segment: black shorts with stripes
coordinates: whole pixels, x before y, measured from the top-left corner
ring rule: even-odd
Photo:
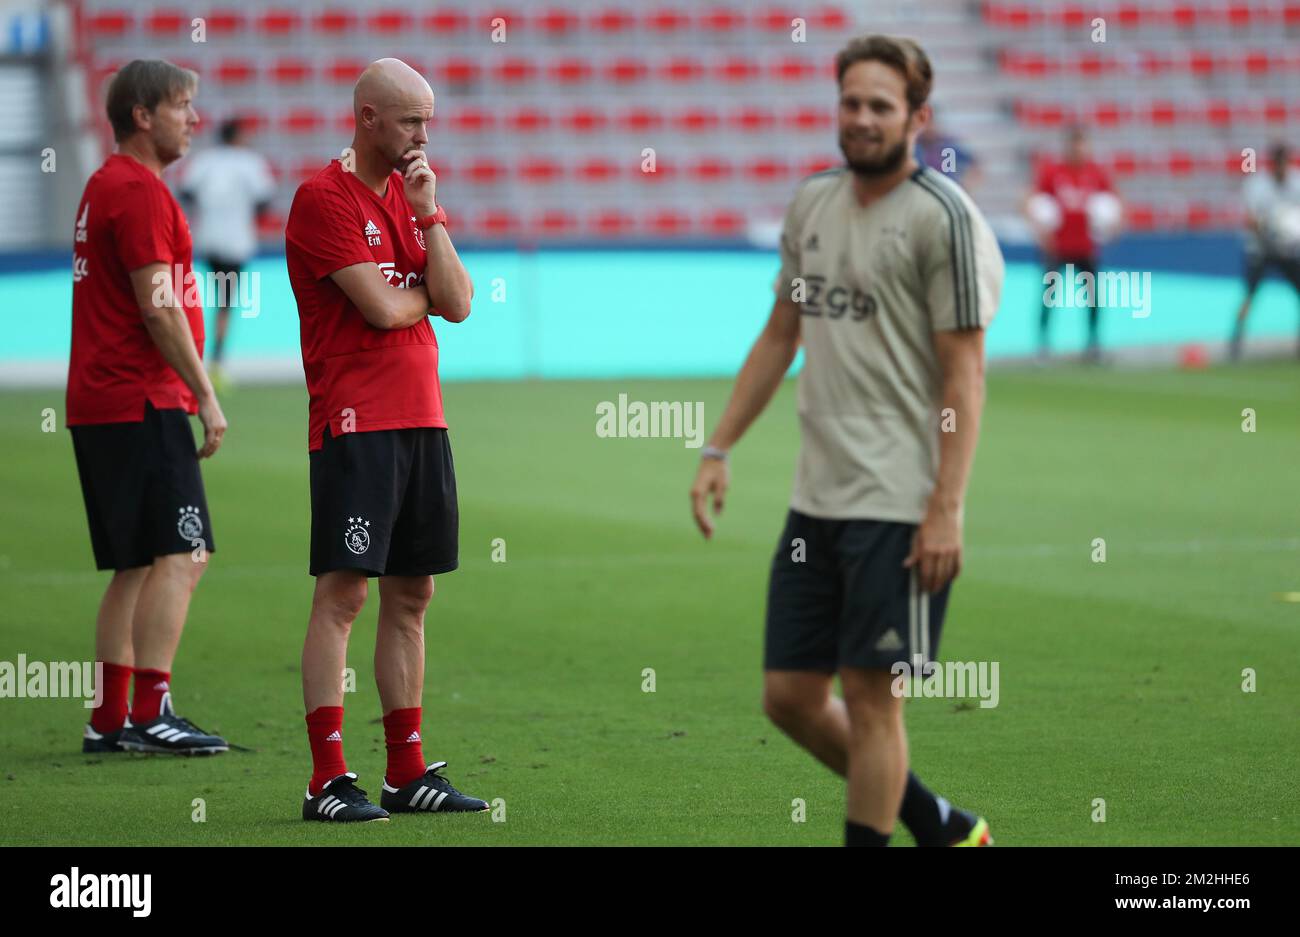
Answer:
[[[767,603],[764,670],[806,670],[831,673],[842,667],[888,670],[895,662],[926,663],[936,656],[951,585],[932,595],[919,590],[914,571],[904,568],[917,525],[888,521],[819,519],[791,510],[773,559]]]

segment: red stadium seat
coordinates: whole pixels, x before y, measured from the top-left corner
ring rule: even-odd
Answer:
[[[1112,173],[1118,176],[1131,176],[1136,174],[1145,167],[1139,156],[1131,151],[1118,151],[1110,155],[1109,163]]]
[[[589,183],[603,183],[615,180],[622,174],[622,167],[616,161],[595,157],[584,160],[576,168],[576,177],[582,181]]]
[[[262,110],[251,109],[241,109],[238,114],[242,127],[247,134],[251,136],[262,133],[270,126],[270,120]]]
[[[748,162],[744,167],[744,174],[755,182],[772,182],[784,180],[790,176],[791,168],[784,160],[777,158],[761,158]]]
[[[155,36],[173,35],[191,29],[192,16],[178,9],[172,8],[162,8],[154,10],[144,18],[143,23],[145,31]]]
[[[656,130],[663,126],[663,118],[661,113],[651,107],[637,106],[628,109],[617,116],[616,123],[620,130],[635,132],[640,132]]]
[[[1231,124],[1234,119],[1234,110],[1230,102],[1223,100],[1213,100],[1206,103],[1204,110],[1204,116],[1207,122],[1215,125],[1224,126]]]
[[[1170,101],[1154,101],[1149,105],[1147,119],[1153,124],[1160,126],[1168,126],[1177,122],[1179,113],[1177,105]]]
[[[536,78],[537,66],[532,60],[517,56],[511,56],[503,60],[494,66],[492,70],[493,77],[497,80],[505,83],[518,84],[532,81]]]
[[[355,126],[355,118],[352,110],[350,107],[337,112],[333,120],[333,127],[335,131],[341,135],[353,133]]]
[[[552,7],[538,14],[534,19],[534,23],[541,32],[551,36],[564,36],[576,31],[580,25],[580,17],[573,10],[556,7]]]
[[[440,36],[456,34],[466,29],[469,24],[469,17],[462,11],[454,9],[444,9],[428,12],[421,17],[421,27],[427,32]]]
[[[650,232],[659,235],[675,236],[687,233],[691,230],[692,220],[687,213],[673,209],[665,208],[651,212],[646,219],[646,226]]]
[[[577,56],[571,56],[552,62],[547,68],[548,76],[552,81],[561,84],[574,84],[588,81],[592,76],[593,69],[589,61],[585,58]]]
[[[792,21],[800,15],[789,9],[769,7],[759,12],[754,20],[760,28],[769,32],[786,32],[793,30]]]
[[[519,163],[517,175],[525,182],[531,184],[551,184],[563,178],[564,174],[563,164],[557,160],[547,157],[529,157]]]
[[[289,182],[295,187],[313,177],[327,166],[327,161],[313,156],[299,158],[295,161],[289,171]]]
[[[721,7],[711,7],[698,15],[698,24],[707,31],[728,34],[735,32],[743,28],[746,22],[744,12],[737,9]]]
[[[413,24],[413,18],[407,10],[396,7],[381,9],[370,14],[366,21],[367,28],[372,32],[384,35],[392,35],[409,31]]]
[[[507,236],[517,234],[521,227],[520,220],[517,214],[509,209],[500,208],[486,209],[478,215],[473,226],[477,229],[490,236]]]
[[[693,179],[699,182],[710,184],[731,179],[734,174],[734,165],[724,158],[716,157],[704,157],[691,164],[687,170],[687,174]]]
[[[106,9],[87,14],[84,22],[91,35],[97,37],[119,37],[124,35],[134,27],[134,16],[130,11]]]
[[[208,12],[205,18],[206,30],[208,34],[213,36],[228,37],[240,32],[246,27],[246,20],[243,13],[235,9],[213,9]]]
[[[820,65],[806,57],[792,56],[786,56],[775,61],[771,65],[769,75],[774,79],[787,82],[795,82],[813,79],[824,76],[826,70],[825,65]]]
[[[481,78],[481,67],[475,59],[456,56],[451,56],[437,61],[433,67],[433,73],[439,81],[455,85],[473,83]]]
[[[1122,29],[1129,30],[1135,30],[1141,27],[1144,22],[1158,22],[1160,12],[1158,7],[1154,9],[1146,8],[1139,4],[1127,3],[1121,3],[1114,8],[1113,16],[1115,20]]]
[[[505,180],[509,174],[507,168],[501,163],[488,157],[478,157],[463,167],[463,176],[473,184],[494,184]]]
[[[716,64],[714,70],[715,77],[722,81],[735,82],[750,82],[761,76],[761,68],[757,62],[745,56],[734,55],[726,58]]]
[[[367,65],[367,61],[361,58],[341,58],[331,61],[324,69],[324,74],[331,81],[337,84],[353,84]]]
[[[1156,225],[1157,213],[1151,205],[1129,203],[1125,207],[1125,221],[1128,228],[1137,231],[1144,231],[1153,229]]]
[[[1219,64],[1213,52],[1206,50],[1193,50],[1189,55],[1188,64],[1191,71],[1195,76],[1205,77],[1213,74]]]
[[[613,7],[598,11],[590,19],[591,28],[596,32],[608,34],[615,34],[629,31],[636,27],[637,21],[635,13],[626,8]]]
[[[725,209],[719,209],[706,212],[700,219],[700,227],[710,235],[721,237],[734,237],[742,234],[746,226],[746,219],[744,215],[737,211]]]
[[[352,32],[356,29],[356,16],[350,11],[340,8],[329,8],[321,11],[312,21],[313,28],[317,31],[328,35],[343,36]]]
[[[534,220],[532,227],[539,234],[546,236],[568,236],[578,231],[578,221],[575,215],[562,209],[550,209],[544,211]]]
[[[278,84],[296,84],[304,82],[312,76],[313,70],[312,64],[305,59],[294,57],[288,57],[277,60],[272,66],[269,73],[271,80]]]
[[[646,27],[657,33],[670,33],[677,32],[687,29],[691,23],[690,16],[682,10],[674,8],[663,8],[651,11],[644,16],[643,22]]]
[[[595,212],[589,218],[587,224],[588,230],[602,237],[606,236],[626,234],[635,229],[635,218],[621,209],[612,208]]]
[[[597,132],[604,129],[609,121],[602,110],[585,106],[573,109],[563,114],[560,119],[561,126],[566,130],[582,134]]]
[[[1170,175],[1181,176],[1190,175],[1196,170],[1198,161],[1192,153],[1180,150],[1171,152],[1166,156],[1165,169]]]
[[[1131,118],[1131,111],[1127,105],[1113,101],[1102,101],[1094,104],[1091,109],[1090,118],[1093,123],[1103,127],[1113,127],[1128,122]]]
[[[775,115],[770,109],[758,106],[747,106],[739,109],[731,114],[728,121],[731,126],[745,133],[756,133],[767,132],[775,126],[776,120]]]
[[[323,118],[316,109],[305,107],[292,108],[280,117],[279,125],[282,132],[292,135],[302,135],[313,134],[323,129],[325,122]]]
[[[658,75],[661,79],[673,82],[693,82],[701,80],[706,72],[704,65],[696,58],[688,56],[674,56],[662,64],[658,71]]]
[[[783,122],[785,126],[791,129],[804,132],[823,131],[834,125],[834,118],[829,109],[823,107],[805,106],[794,109],[783,116]]]
[[[534,107],[521,107],[511,112],[506,116],[505,123],[506,127],[513,132],[526,134],[539,132],[548,129],[551,124],[551,117],[545,110]]]
[[[492,130],[495,125],[494,110],[485,107],[463,106],[448,116],[448,125],[456,133],[477,133]]]
[[[605,79],[618,84],[624,84],[644,80],[648,73],[648,68],[644,60],[631,57],[620,57],[606,64],[602,72]]]
[[[842,157],[823,156],[811,158],[802,162],[797,169],[798,177],[803,178],[833,168],[844,165]]]
[[[286,9],[273,9],[262,12],[255,21],[257,29],[264,34],[281,37],[297,31],[301,25],[300,15],[294,9],[288,8]]]
[[[692,107],[684,110],[674,115],[671,122],[674,128],[689,133],[703,133],[715,131],[720,123],[720,119],[716,111],[711,108],[703,107]]]
[[[250,59],[236,58],[222,59],[217,63],[213,73],[218,82],[225,85],[236,85],[248,83],[256,77],[257,71],[255,64]]]
[[[1286,123],[1288,119],[1288,106],[1286,101],[1274,99],[1265,101],[1263,109],[1263,118],[1268,123]],[[1300,116],[1300,111],[1297,111],[1297,116]]]
[[[817,8],[807,22],[819,31],[831,33],[838,33],[847,30],[850,26],[849,16],[845,10],[838,6],[827,5]]]
[[[644,171],[642,162],[638,160],[631,175],[636,180],[653,184],[667,182],[677,178],[678,172],[677,165],[660,157],[655,160],[654,172]]]

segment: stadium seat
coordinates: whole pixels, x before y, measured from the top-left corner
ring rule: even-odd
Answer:
[[[222,84],[231,86],[250,83],[257,75],[257,68],[251,60],[242,58],[230,58],[219,60],[212,72],[217,81]]]
[[[647,217],[645,226],[649,233],[661,236],[677,236],[688,233],[692,226],[692,220],[686,212],[669,208],[653,210]]]
[[[340,8],[329,8],[322,11],[313,18],[312,26],[316,31],[326,35],[338,37],[344,37],[354,32],[357,26],[356,17],[351,11]]]
[[[119,37],[123,36],[132,30],[135,24],[134,14],[130,11],[118,9],[102,9],[91,13],[87,13],[84,22],[86,27],[92,37]]]
[[[283,37],[300,30],[301,25],[301,17],[296,11],[290,8],[280,8],[263,11],[256,19],[255,24],[258,31],[268,36]]]
[[[589,60],[579,56],[571,56],[554,61],[549,64],[547,70],[548,79],[558,84],[565,85],[581,83],[589,80],[592,76],[593,70]]]
[[[552,158],[541,156],[532,156],[521,161],[517,170],[518,177],[528,184],[546,185],[554,183],[564,177],[564,168],[561,162]]]
[[[296,57],[285,57],[274,62],[270,70],[270,79],[277,84],[299,84],[311,78],[313,74],[313,66],[309,61]]]
[[[578,230],[578,220],[575,215],[562,209],[550,209],[542,211],[534,220],[531,226],[536,233],[545,236],[570,236]]]
[[[210,36],[227,38],[236,35],[244,30],[246,26],[246,19],[243,13],[236,9],[212,9],[205,16],[206,33]]]
[[[590,183],[603,183],[617,180],[622,174],[622,167],[616,161],[598,157],[591,157],[580,162],[576,167],[575,174],[580,181]]]
[[[676,8],[660,8],[647,12],[642,21],[644,26],[654,33],[663,34],[677,33],[686,30],[691,24],[690,16],[683,10]]]
[[[587,220],[587,230],[601,237],[627,234],[635,228],[635,219],[629,213],[617,208],[595,211]]]
[[[449,57],[435,61],[432,70],[433,76],[439,81],[455,85],[468,84],[479,80],[482,73],[481,67],[477,60],[471,58],[456,56]]]
[[[494,109],[469,105],[461,107],[448,116],[448,125],[454,133],[479,133],[492,130],[495,125]]]
[[[746,106],[738,109],[729,115],[728,122],[732,127],[744,133],[764,133],[775,127],[776,117],[771,109],[759,106]]]
[[[487,185],[504,181],[509,175],[508,171],[504,164],[489,157],[478,157],[464,166],[462,174],[470,183]]]
[[[616,126],[622,130],[632,132],[640,132],[656,130],[661,128],[664,122],[662,114],[653,108],[641,106],[634,106],[617,115],[615,119]]]
[[[601,131],[606,127],[608,120],[604,112],[600,109],[584,106],[565,112],[560,118],[560,124],[564,129],[575,133],[586,134]]]
[[[722,7],[711,7],[700,13],[697,22],[705,31],[728,35],[735,33],[744,27],[746,23],[745,15],[742,10]]]
[[[754,60],[748,57],[740,55],[731,55],[716,63],[713,70],[714,75],[718,80],[728,82],[750,82],[761,76],[762,70],[759,64]]]
[[[282,132],[291,135],[305,135],[317,133],[325,126],[325,120],[315,108],[305,107],[298,107],[290,109],[279,118],[279,127]]]
[[[706,75],[706,70],[703,64],[695,57],[678,55],[671,58],[662,63],[657,72],[658,77],[665,81],[676,82],[698,82]]]
[[[675,113],[671,120],[671,125],[677,130],[689,133],[710,133],[716,130],[720,123],[720,119],[716,111],[707,107],[692,107]]]
[[[361,58],[340,58],[330,61],[323,69],[323,74],[332,82],[338,84],[353,84],[367,65],[367,61]]]
[[[725,238],[738,236],[744,232],[746,225],[746,219],[744,215],[737,211],[726,209],[707,210],[700,219],[700,228],[708,234],[712,236]]]
[[[580,18],[574,10],[557,7],[552,7],[543,11],[534,17],[533,23],[541,33],[554,37],[566,36],[577,31],[581,22]]]
[[[514,235],[520,231],[521,226],[519,216],[510,209],[498,208],[492,208],[479,213],[474,220],[473,227],[488,236],[499,237]]]
[[[149,13],[143,20],[144,30],[153,37],[171,36],[190,29],[193,17],[181,10],[173,8],[158,8]]]
[[[834,125],[834,116],[828,108],[813,106],[805,106],[793,109],[784,115],[783,123],[787,128],[803,132],[820,132],[826,130]]]
[[[526,106],[515,109],[507,114],[505,120],[505,126],[511,131],[517,133],[530,134],[547,130],[551,125],[551,119],[549,113],[541,108]]]
[[[754,19],[760,29],[769,32],[788,32],[793,29],[792,21],[798,17],[802,18],[802,10],[797,13],[792,9],[784,8],[770,7],[760,10]]]
[[[366,25],[369,31],[381,35],[389,36],[410,31],[414,22],[411,13],[403,8],[391,7],[378,10],[368,15],[366,21]]]
[[[465,30],[469,24],[469,18],[463,11],[455,9],[437,9],[426,13],[421,17],[420,25],[423,30],[436,36],[447,36],[456,34]]]
[[[612,7],[597,11],[592,15],[589,21],[590,28],[596,32],[610,35],[628,32],[636,28],[637,20],[635,13],[628,8]]]
[[[791,169],[789,165],[784,159],[772,157],[750,160],[744,167],[744,174],[753,182],[764,183],[782,181],[790,177]]]
[[[530,59],[518,56],[510,56],[495,64],[491,69],[492,75],[497,81],[515,85],[535,81],[537,70],[535,62]]]
[[[697,160],[687,168],[687,173],[690,178],[700,183],[711,184],[731,179],[734,174],[734,167],[730,161],[720,157],[704,157]]]
[[[776,80],[784,82],[795,82],[825,77],[828,68],[806,57],[792,56],[786,56],[773,62],[770,68],[770,77]]]
[[[645,80],[649,70],[644,60],[634,57],[622,56],[607,63],[602,70],[602,75],[607,80],[619,84],[624,84]]]

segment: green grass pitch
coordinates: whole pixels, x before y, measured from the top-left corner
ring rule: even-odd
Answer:
[[[218,550],[195,597],[173,679],[180,712],[254,751],[201,760],[79,754],[85,711],[78,700],[0,699],[0,844],[838,844],[842,838],[843,784],[769,725],[760,711],[760,651],[766,571],[784,515],[798,439],[792,381],[733,455],[732,490],[715,542],[694,533],[686,500],[697,456],[678,439],[598,439],[594,407],[604,399],[704,401],[709,429],[722,411],[730,381],[624,381],[449,385],[445,391],[461,497],[461,570],[439,578],[426,629],[425,756],[446,760],[460,789],[505,804],[504,823],[489,816],[404,816],[358,829],[303,823],[298,817],[309,765],[297,668],[310,597],[305,392],[300,388],[240,388],[225,400],[231,428],[222,452],[204,467]],[[932,788],[988,817],[998,844],[1300,844],[1295,758],[1300,731],[1300,607],[1276,596],[1300,590],[1297,477],[1300,465],[1300,368],[1279,363],[1207,371],[995,370],[966,516],[967,564],[955,590],[940,651],[945,659],[1000,662],[1000,705],[989,710],[935,698],[907,703],[912,765]],[[0,485],[6,542],[0,549],[0,660],[84,660],[93,653],[93,620],[106,575],[94,572],[60,391],[0,394]],[[358,686],[346,699],[345,750],[362,786],[377,796],[384,760],[379,705],[370,672],[377,600],[376,589],[354,630],[349,658]],[[42,407],[60,413],[58,432],[41,433]],[[1093,539],[1106,539],[1107,563],[1092,563]],[[1242,432],[1243,409],[1257,411],[1257,432]],[[506,563],[492,562],[493,538],[505,540]],[[1244,668],[1256,671],[1257,691],[1242,692]],[[643,692],[643,669],[654,668],[656,692]],[[1106,822],[1093,822],[1094,798],[1105,799]],[[206,822],[193,822],[194,798],[205,800]],[[806,822],[792,821],[794,799],[806,803]]]

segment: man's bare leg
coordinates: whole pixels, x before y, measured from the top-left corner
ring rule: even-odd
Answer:
[[[170,672],[186,619],[192,594],[207,565],[206,558],[197,562],[190,552],[157,557],[147,573],[139,590],[132,621],[132,639],[135,668]]]
[[[886,837],[891,835],[902,803],[907,781],[908,750],[903,720],[903,699],[890,691],[894,676],[888,671],[845,667],[841,671],[841,682],[849,719],[848,822],[869,828]]]
[[[321,707],[343,707],[343,671],[346,665],[346,652],[352,625],[365,603],[368,593],[368,583],[364,573],[354,570],[336,570],[317,576],[308,627],[302,655],[302,672],[305,707],[308,714]]]
[[[424,616],[435,590],[432,576],[403,577],[399,576],[384,576],[379,581],[381,599],[375,651],[375,676],[384,715],[396,710],[420,707],[425,671]]]
[[[151,567],[145,566],[115,572],[108,585],[102,598],[97,615],[95,652],[96,660],[128,667],[134,667],[134,653],[132,635],[132,622],[139,594]]]

